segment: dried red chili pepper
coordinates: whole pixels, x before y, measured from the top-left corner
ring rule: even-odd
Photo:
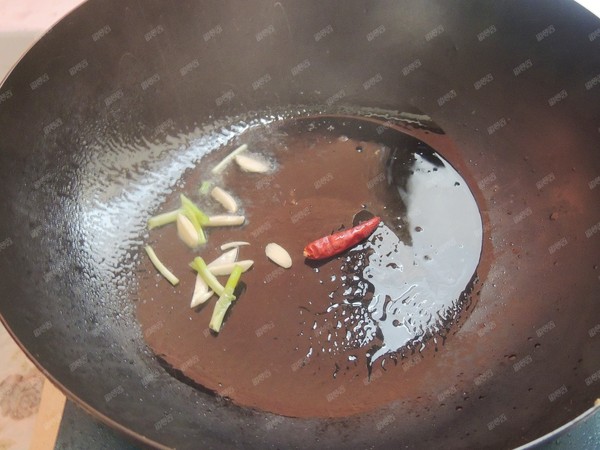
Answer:
[[[374,217],[352,228],[329,235],[316,240],[308,244],[305,248],[303,253],[306,258],[316,260],[325,259],[336,255],[354,246],[369,236],[377,227],[381,220],[379,217]]]

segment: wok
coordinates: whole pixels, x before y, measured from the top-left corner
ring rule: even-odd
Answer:
[[[71,398],[95,416],[147,445],[182,448],[278,448],[283,447],[370,448],[507,448],[530,442],[581,414],[599,397],[600,295],[600,154],[598,150],[600,118],[600,21],[572,1],[327,1],[144,1],[90,0],[57,24],[19,62],[0,88],[0,276],[2,320],[20,345],[43,372]],[[457,151],[446,156],[467,181],[481,212],[485,232],[479,284],[467,314],[436,352],[426,350],[421,364],[393,374],[406,388],[405,395],[365,413],[336,418],[286,417],[229,403],[165,370],[144,342],[134,311],[136,279],[145,221],[156,204],[141,194],[164,178],[156,162],[175,158],[205,132],[203,125],[254,111],[305,110],[351,114],[355,107],[429,115],[454,143]],[[368,90],[362,85],[378,73],[378,83]],[[308,60],[309,67],[295,75],[291,69]],[[267,86],[252,87],[269,73]]]

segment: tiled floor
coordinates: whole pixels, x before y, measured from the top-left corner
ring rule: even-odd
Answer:
[[[18,347],[4,328],[0,326],[0,449],[25,449],[29,448],[40,400],[44,377],[32,364]]]

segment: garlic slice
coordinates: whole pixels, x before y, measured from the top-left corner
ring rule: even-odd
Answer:
[[[213,290],[193,298],[191,304],[190,303],[190,308],[194,308],[204,303],[210,299],[214,294]]]
[[[238,209],[238,205],[236,201],[233,196],[224,190],[219,187],[214,187],[211,192],[211,196],[223,206],[227,211],[231,213],[235,213]]]
[[[268,163],[258,157],[254,155],[246,155],[238,154],[235,158],[236,162],[242,170],[246,172],[259,173],[264,173],[269,171],[270,167]]]
[[[268,243],[265,249],[266,256],[272,261],[278,265],[286,269],[292,267],[292,260],[289,254],[284,248],[279,245],[275,243]]]
[[[204,303],[214,295],[214,292],[210,290],[206,283],[199,274],[197,274],[195,286],[194,291],[190,305],[191,309]]]
[[[239,266],[242,268],[242,272],[245,272],[251,268],[254,263],[254,260],[242,260],[237,262],[211,266],[207,266],[209,270],[213,275],[217,276],[230,275],[233,270],[235,266]]]
[[[245,216],[227,215],[216,215],[214,216],[210,216],[208,222],[205,226],[237,226],[243,224],[245,220]]]
[[[194,295],[199,294],[204,294],[208,292],[209,292],[209,286],[199,274],[197,274],[196,278],[194,291]]]
[[[233,242],[226,243],[220,246],[221,250],[224,251],[233,248],[237,247],[250,245],[250,243],[245,241],[231,241]]]
[[[176,222],[177,222],[177,231],[180,238],[188,247],[193,248],[197,247],[199,238],[198,233],[194,227],[192,223],[186,216],[182,214],[178,214]]]
[[[239,247],[237,247],[225,252],[218,257],[207,265],[208,268],[221,265],[226,264],[234,263],[237,259],[239,251]]]

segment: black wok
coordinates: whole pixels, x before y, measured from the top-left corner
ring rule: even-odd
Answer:
[[[90,0],[61,21],[26,54],[0,88],[0,316],[12,335],[49,378],[89,412],[148,445],[184,448],[242,447],[247,448],[323,447],[334,448],[506,448],[530,442],[572,419],[590,407],[600,394],[600,301],[600,133],[600,21],[572,1],[280,1],[144,1]],[[323,105],[322,112],[350,112],[357,106],[429,115],[455,142],[458,154],[447,156],[468,182],[478,202],[485,224],[484,274],[466,318],[428,360],[413,369],[422,381],[409,395],[369,413],[334,420],[283,417],[226,403],[166,372],[146,346],[134,314],[136,271],[144,224],[152,205],[130,193],[151,183],[157,162],[172,158],[202,132],[203,124],[254,111],[285,109]],[[380,81],[368,91],[362,84],[378,73]],[[264,90],[252,86],[266,74],[271,78]],[[311,66],[297,75],[291,70],[307,59]]]

